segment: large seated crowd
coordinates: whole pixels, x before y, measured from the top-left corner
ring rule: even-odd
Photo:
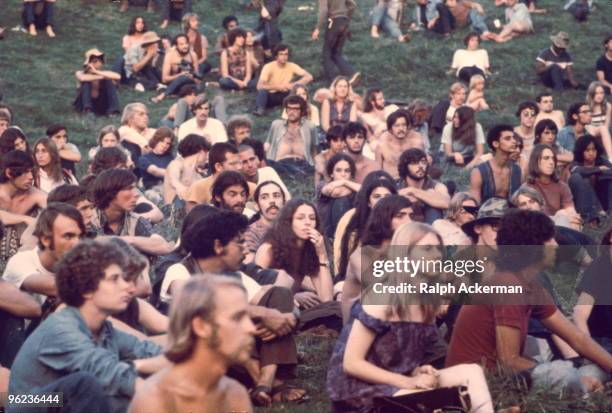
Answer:
[[[578,83],[571,54],[571,30],[543,34],[530,16],[569,13],[578,21],[586,21],[597,6],[592,1],[568,0],[562,9],[540,9],[534,0],[496,0],[486,7],[504,7],[505,22],[489,19],[482,4],[469,0],[417,0],[410,6],[399,0],[369,0],[369,36],[376,39],[384,35],[403,43],[419,35],[442,39],[466,28],[465,48],[456,50],[445,69],[455,77],[444,100],[430,104],[427,96],[407,102],[385,102],[385,90],[366,81],[343,51],[356,5],[355,0],[318,0],[312,40],[322,39],[322,70],[329,88],[312,89],[313,75],[290,52],[298,46],[284,43],[280,21],[284,0],[253,0],[241,12],[257,14],[257,27],[243,28],[234,14],[222,19],[223,33],[212,43],[200,32],[199,0],[119,0],[118,13],[145,6],[149,12],[126,21],[127,34],[116,36],[124,54],[111,63],[102,49],[88,48],[75,76],[79,88],[73,107],[84,116],[107,117],[108,125],[95,132],[96,146],[83,149],[71,142],[69,127],[49,124],[34,137],[25,135],[24,114],[14,110],[17,97],[6,94],[0,104],[0,259],[5,263],[0,284],[0,407],[19,412],[30,395],[61,395],[61,400],[43,399],[36,411],[52,411],[60,401],[69,412],[251,412],[254,406],[309,403],[313,392],[327,392],[334,412],[400,412],[424,406],[431,411],[450,405],[475,413],[521,412],[519,404],[502,406],[493,399],[484,373],[502,371],[524,382],[526,387],[582,397],[602,390],[612,378],[612,226],[612,142],[611,138],[612,36],[590,39],[589,48],[604,48],[585,84]],[[446,296],[417,303],[397,297],[379,305],[369,305],[371,260],[391,257],[399,251],[411,260],[478,259],[493,257],[481,282],[521,286],[539,297],[538,302],[470,303]],[[495,122],[489,129],[478,123],[479,112],[496,113],[485,90],[492,76],[490,57],[481,42],[505,43],[521,36],[549,36],[550,46],[532,56],[539,93],[517,105],[515,124]],[[305,362],[295,344],[300,333],[335,342],[324,388],[296,385],[296,367]],[[65,37],[57,22],[56,0],[24,0],[21,24],[14,29],[27,36]],[[552,268],[573,268],[575,307],[565,310],[548,275]],[[569,89],[584,90],[584,99],[559,109],[553,101]],[[251,116],[272,120],[265,138],[254,137]],[[162,119],[150,119],[149,108],[173,100]],[[147,98],[122,105],[122,92],[129,87]],[[238,92],[250,104],[235,108],[225,96]],[[295,185],[313,187],[314,199],[298,198]],[[427,280],[447,280],[448,273],[421,271]],[[462,171],[470,176],[468,185],[456,180]],[[404,280],[394,273],[387,282]]]

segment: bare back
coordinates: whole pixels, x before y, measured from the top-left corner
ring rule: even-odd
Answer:
[[[5,184],[0,184],[0,209],[13,213],[23,215],[29,215],[34,209],[38,207],[42,208],[46,207],[46,195],[41,191],[33,186],[29,190],[15,194],[11,197],[10,193],[7,190]]]

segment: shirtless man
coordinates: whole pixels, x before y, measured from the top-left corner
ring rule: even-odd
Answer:
[[[24,152],[15,150],[5,154],[0,162],[0,220],[6,226],[22,224],[31,225],[36,221],[31,215],[38,208],[45,208],[47,204],[47,195],[43,192],[33,186],[33,175],[32,170],[34,166],[32,158]],[[9,251],[2,251],[5,259],[17,252],[18,245],[16,245]],[[19,234],[12,235],[12,232],[6,228],[4,234],[5,237],[9,237],[19,240]]]
[[[362,184],[366,176],[371,172],[379,169],[378,163],[368,158],[363,155],[363,150],[367,141],[366,136],[367,133],[366,128],[359,123],[353,122],[349,122],[344,129],[343,132],[342,138],[345,144],[347,154],[354,160],[356,169],[354,181],[359,184]]]
[[[307,113],[307,103],[300,96],[292,95],[285,98],[283,105],[287,115],[287,120],[279,119],[273,121],[266,142],[268,158],[276,162],[273,166],[280,173],[313,175],[314,169],[314,159],[316,152],[317,133],[314,125],[306,119]]]
[[[197,55],[190,47],[189,41],[186,34],[182,33],[176,36],[173,41],[174,46],[166,53],[163,64],[162,71],[162,82],[168,86],[166,90],[150,100],[154,103],[160,103],[167,95],[177,95],[181,87],[187,84],[200,83],[196,77],[199,72],[197,65]]]
[[[201,178],[202,169],[207,160],[210,149],[210,145],[205,138],[199,135],[191,134],[185,137],[179,144],[177,150],[181,156],[176,158],[168,165],[164,179],[163,193],[165,204],[172,204],[177,197],[180,200],[185,201],[190,186],[196,181]]]
[[[474,197],[482,204],[488,199],[495,196],[507,199],[521,186],[521,169],[511,158],[516,152],[516,148],[517,142],[514,136],[513,128],[511,125],[501,124],[493,127],[489,132],[487,136],[487,143],[493,154],[493,158],[480,164],[471,171],[470,180],[470,194]]]
[[[389,115],[399,109],[399,107],[395,105],[386,105],[385,98],[382,90],[378,88],[372,88],[367,90],[364,100],[364,111],[359,113],[359,120],[367,129],[368,137],[377,139],[386,129],[386,120]]]
[[[336,125],[328,130],[326,134],[326,141],[330,148],[323,151],[315,156],[315,187],[317,187],[320,181],[326,181],[328,177],[326,169],[327,163],[334,155],[342,152],[345,147],[344,141],[342,137],[343,127],[340,125]]]
[[[416,148],[424,150],[424,145],[422,136],[411,128],[410,115],[405,111],[400,109],[391,114],[387,119],[387,131],[381,135],[380,142],[375,152],[375,160],[379,167],[387,172],[395,179],[399,179],[398,168],[399,156],[408,149],[412,148]]]
[[[170,314],[170,324],[166,357],[174,363],[150,377],[137,389],[129,409],[133,413],[190,412],[214,413],[219,412],[253,412],[247,390],[238,382],[225,375],[230,365],[247,363],[254,345],[255,327],[249,316],[246,290],[240,282],[229,277],[193,276],[173,301],[173,307]],[[183,340],[188,336],[188,344]]]
[[[559,110],[554,110],[553,96],[549,93],[542,93],[535,98],[539,108],[539,112],[536,117],[535,126],[541,120],[546,119],[550,119],[554,121],[560,131],[564,127],[565,123],[565,118],[563,112]]]

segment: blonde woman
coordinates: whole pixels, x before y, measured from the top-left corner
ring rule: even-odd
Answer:
[[[610,123],[612,115],[612,105],[607,100],[604,83],[598,81],[594,81],[589,86],[586,97],[586,101],[592,112],[591,126],[596,127],[603,127],[608,130],[610,129]]]
[[[345,125],[349,122],[355,122],[357,119],[357,105],[355,105],[351,97],[353,93],[348,78],[343,76],[337,76],[330,85],[331,97],[322,101],[321,112],[321,124],[322,128],[326,133],[331,126],[339,125]]]

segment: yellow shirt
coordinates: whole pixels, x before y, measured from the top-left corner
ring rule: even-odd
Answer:
[[[289,61],[281,68],[276,61],[268,63],[264,66],[260,75],[260,79],[268,85],[272,87],[279,85],[290,83],[293,79],[294,76],[303,77],[307,72],[298,65]],[[275,92],[277,91],[271,88],[270,92]]]

